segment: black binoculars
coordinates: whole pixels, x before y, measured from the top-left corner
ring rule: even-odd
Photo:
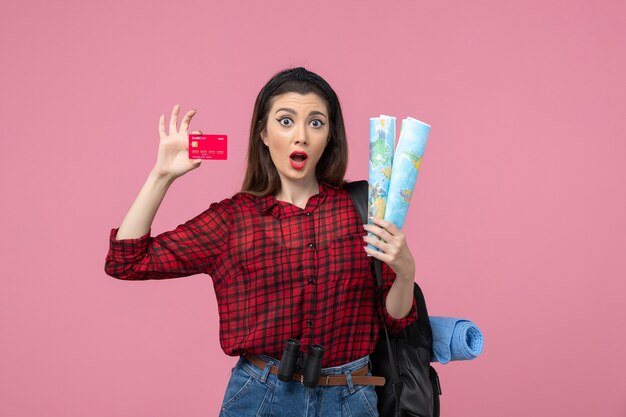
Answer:
[[[315,344],[310,346],[308,354],[299,351],[301,341],[291,338],[286,341],[285,349],[279,365],[278,373],[278,377],[281,381],[286,382],[292,380],[294,372],[302,375],[300,382],[307,387],[312,387],[316,386],[320,378],[322,358],[326,349],[323,345]]]

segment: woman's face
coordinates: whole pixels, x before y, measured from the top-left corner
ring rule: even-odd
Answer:
[[[265,129],[261,133],[262,140],[269,149],[272,160],[279,174],[282,184],[286,181],[297,182],[306,182],[315,179],[315,169],[329,139],[329,121],[328,110],[325,102],[318,94],[310,93],[303,95],[298,93],[288,92],[274,97],[273,103],[269,111]]]

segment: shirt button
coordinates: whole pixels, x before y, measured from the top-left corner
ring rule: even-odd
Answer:
[[[307,324],[308,327],[312,327],[312,323],[313,324],[311,320],[307,320],[306,324]]]
[[[310,277],[308,281],[309,283],[310,284],[314,284],[315,282],[314,278],[312,276],[311,279]]]
[[[314,243],[310,243],[308,246],[310,247],[308,248],[314,248],[315,244],[314,246]]]
[[[304,214],[307,216],[310,216],[311,214],[312,213],[308,212]]]

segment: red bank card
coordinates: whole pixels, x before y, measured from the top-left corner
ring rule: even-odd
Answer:
[[[189,137],[189,159],[196,159],[227,160],[227,135],[207,134],[198,135],[190,134]]]

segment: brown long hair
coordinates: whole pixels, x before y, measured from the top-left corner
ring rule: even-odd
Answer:
[[[301,67],[284,70],[274,75],[261,90],[256,99],[251,123],[247,161],[247,167],[241,191],[249,193],[258,197],[263,197],[278,192],[281,187],[281,181],[268,149],[263,142],[260,135],[265,128],[268,120],[268,114],[273,102],[273,97],[289,92],[293,92],[301,94],[315,93],[326,101],[329,113],[329,141],[316,167],[316,177],[318,181],[322,181],[339,186],[343,184],[348,159],[347,142],[343,118],[340,104],[337,95],[327,82],[320,76]]]

